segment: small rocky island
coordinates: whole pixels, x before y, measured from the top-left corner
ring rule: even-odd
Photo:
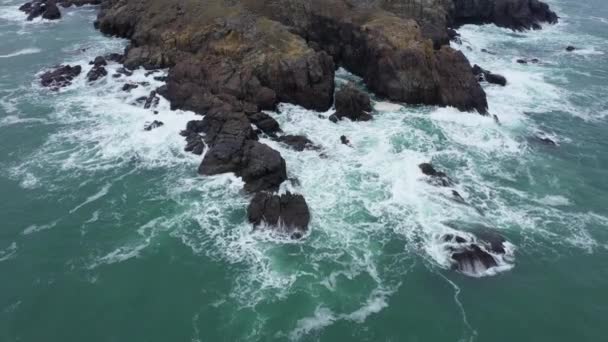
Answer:
[[[369,96],[349,85],[337,93],[334,82],[336,68],[342,67],[361,78],[369,90],[379,97],[395,102],[454,107],[462,111],[488,115],[488,104],[480,80],[505,85],[507,80],[478,66],[473,68],[463,53],[450,47],[450,40],[458,38],[457,28],[464,24],[491,24],[515,30],[539,29],[543,23],[556,23],[559,17],[544,3],[537,0],[131,0],[62,0],[59,5],[101,4],[96,26],[104,34],[130,39],[124,55],[112,57],[127,68],[169,69],[166,84],[155,92],[169,100],[173,109],[189,110],[203,116],[201,120],[189,122],[182,133],[186,140],[186,150],[204,156],[198,170],[201,176],[232,172],[243,179],[246,191],[253,196],[247,215],[256,228],[263,222],[292,237],[299,238],[306,232],[310,217],[304,195],[274,194],[287,179],[287,165],[279,152],[257,140],[261,134],[281,142],[294,145],[296,150],[313,149],[314,143],[305,137],[285,135],[275,120],[263,111],[276,109],[278,102],[292,103],[316,111],[326,111],[333,107],[335,93],[337,112],[329,118],[337,123],[342,117],[355,121],[372,120]],[[44,15],[52,20],[60,17],[54,0],[36,0],[21,7],[30,15]],[[58,74],[47,75],[55,86],[71,79]]]

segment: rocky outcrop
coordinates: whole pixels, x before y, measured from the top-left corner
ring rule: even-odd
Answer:
[[[507,82],[506,78],[504,76],[497,74],[495,74],[478,66],[479,65],[474,65],[472,71],[473,69],[473,74],[477,77],[478,81],[482,82],[483,81],[494,84],[497,84],[502,86],[506,86]]]
[[[263,225],[270,227],[280,233],[285,234],[293,238],[301,238],[308,229],[308,225],[310,220],[310,213],[306,202],[303,196],[289,193],[280,195],[264,192],[260,192],[253,197],[249,205],[247,212],[249,221],[256,227]]]
[[[451,14],[452,19],[455,25],[472,24],[487,24],[491,23],[501,27],[504,27],[516,30],[541,29],[540,24],[544,23],[555,24],[558,20],[558,16],[552,11],[546,3],[536,0],[453,0],[454,8]]]
[[[448,46],[451,24],[463,23],[470,11],[476,11],[481,23],[486,21],[480,2],[473,1],[473,6],[459,6],[459,0],[272,0],[207,0],[189,1],[167,0],[105,0],[95,25],[105,34],[127,38],[131,41],[120,61],[129,69],[142,66],[148,69],[169,68],[168,75],[159,78],[167,83],[156,93],[168,99],[173,109],[190,110],[205,116],[202,120],[191,121],[182,133],[187,143],[185,150],[204,156],[198,170],[203,176],[232,172],[243,179],[247,191],[255,193],[256,202],[276,208],[276,203],[298,203],[297,208],[307,207],[304,200],[288,195],[273,195],[265,192],[277,190],[287,176],[285,162],[278,152],[258,141],[258,134],[263,134],[299,150],[314,146],[306,137],[282,135],[279,124],[263,110],[275,110],[277,103],[286,102],[319,111],[327,111],[334,102],[334,71],[340,66],[361,77],[367,88],[380,97],[398,102],[444,106],[487,114],[486,96],[464,54]],[[368,96],[348,85],[336,94],[336,118],[348,117],[354,120],[368,120],[372,109]],[[506,15],[486,20],[502,21],[507,15],[521,27],[527,12],[513,11],[509,8],[495,10]],[[540,21],[542,10],[530,5],[531,22]],[[449,179],[438,172],[430,177],[447,187]],[[523,0],[486,0],[493,3],[519,3]],[[281,217],[281,209],[269,209],[273,217]],[[350,146],[348,139],[342,135],[341,142]],[[277,224],[280,220],[271,219],[270,224]],[[145,101],[157,98],[151,94]],[[535,0],[524,0],[536,4]]]
[[[353,121],[368,121],[372,119],[372,117],[369,113],[373,110],[369,96],[362,91],[356,88],[354,84],[349,83],[336,92],[335,99],[335,104],[336,112],[328,118],[334,122],[346,117]]]
[[[145,125],[144,128],[145,131],[150,131],[156,128],[163,126],[164,124],[163,122],[156,120],[155,120],[150,123]]]
[[[38,17],[49,20],[56,20],[61,18],[61,12],[58,7],[59,4],[63,7],[69,7],[73,5],[80,6],[87,4],[98,5],[103,1],[101,0],[33,0],[22,5],[19,9],[20,10],[28,15],[27,20],[30,21]]]
[[[231,172],[242,178],[245,183],[245,190],[252,192],[267,190],[277,190],[279,186],[287,177],[285,162],[280,153],[257,141],[257,137],[247,116],[241,112],[226,112],[218,110],[207,114],[202,121],[190,121],[184,134],[187,138],[188,144],[187,149],[202,152],[203,147],[197,135],[203,133],[202,138],[209,148],[199,168],[199,173],[203,175],[212,175]]]
[[[39,1],[33,1],[26,3],[18,9],[24,12],[28,15],[27,20],[30,21],[38,17],[42,17],[43,19],[52,20],[61,19],[61,13],[55,2],[56,1],[43,0]]]
[[[53,70],[43,73],[40,77],[40,81],[43,87],[48,87],[53,90],[57,90],[63,87],[70,85],[72,80],[80,74],[82,70],[81,66],[77,65],[76,66],[64,65],[65,66],[60,66]]]

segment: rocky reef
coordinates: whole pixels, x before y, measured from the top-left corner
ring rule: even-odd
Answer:
[[[310,213],[301,195],[272,195],[287,179],[287,167],[279,152],[257,140],[262,134],[300,151],[319,149],[306,137],[283,134],[277,122],[262,111],[275,109],[278,103],[287,102],[318,111],[326,111],[334,105],[335,69],[342,67],[360,77],[366,87],[378,97],[397,102],[454,107],[460,110],[488,114],[486,95],[479,83],[480,79],[491,81],[494,75],[485,70],[474,70],[463,53],[450,47],[449,40],[457,35],[453,28],[466,23],[492,23],[517,30],[540,28],[541,23],[554,23],[558,18],[546,4],[535,0],[170,0],[36,0],[23,6],[24,11],[61,5],[101,4],[96,27],[105,34],[129,39],[130,43],[120,61],[126,68],[169,69],[165,85],[150,95],[151,102],[158,95],[168,98],[173,109],[189,110],[204,116],[201,120],[190,121],[182,133],[186,141],[186,150],[204,156],[198,170],[203,175],[233,172],[245,181],[245,190],[254,195],[249,219],[255,224],[277,224],[285,211],[289,217],[306,211],[306,220],[296,220],[297,231],[306,231]],[[371,120],[369,96],[350,84],[336,93],[334,120],[347,117],[354,121]],[[88,77],[92,80],[106,76],[102,64]]]

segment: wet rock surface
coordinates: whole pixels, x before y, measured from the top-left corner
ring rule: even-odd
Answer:
[[[368,114],[373,110],[369,96],[369,95],[358,89],[356,87],[353,83],[348,83],[348,84],[336,92],[335,99],[335,105],[336,111],[329,119],[335,123],[343,118],[347,118],[353,121],[367,121],[372,120],[372,115]]]
[[[424,175],[429,176],[429,180],[432,184],[445,187],[453,185],[452,180],[448,177],[446,173],[436,170],[432,164],[428,163],[423,163],[418,166]]]
[[[558,16],[552,11],[546,3],[536,0],[453,0],[454,5],[454,9],[452,13],[452,19],[457,25],[470,24],[485,24],[490,23],[515,30],[540,29],[542,23],[555,24],[558,20]]]
[[[81,66],[78,65],[74,66],[67,65],[63,65],[58,67],[54,70],[43,73],[40,77],[40,81],[43,87],[48,87],[53,90],[57,90],[63,87],[70,85],[72,80],[80,74],[82,70]]]
[[[287,193],[281,195],[264,192],[258,192],[252,199],[247,210],[248,219],[256,228],[264,224],[279,232],[287,235],[292,238],[301,238],[308,229],[308,225],[310,220],[310,213],[306,201],[302,195]]]
[[[306,136],[300,135],[284,135],[276,138],[276,140],[284,144],[297,151],[303,151],[307,149],[310,150],[318,150],[319,148],[310,140]]]
[[[473,73],[477,78],[480,82],[485,81],[489,83],[496,84],[503,86],[506,86],[507,82],[506,78],[504,76],[497,74],[495,74],[478,66],[479,65],[474,65],[472,71],[473,69]]]
[[[61,18],[61,12],[59,9],[58,4],[62,7],[81,6],[88,4],[95,5],[101,4],[102,0],[35,0],[26,3],[19,7],[20,10],[28,15],[26,20],[30,21],[39,17],[49,20],[56,20]]]
[[[150,131],[156,128],[163,126],[164,124],[163,122],[156,120],[154,120],[154,121],[150,123],[145,125],[144,128],[145,131]]]
[[[505,258],[507,252],[505,243],[507,242],[503,236],[493,230],[487,229],[478,230],[471,234],[457,232],[443,235],[441,239],[450,257],[452,268],[466,274],[471,275],[478,276],[490,269],[499,266],[504,263],[503,259]]]

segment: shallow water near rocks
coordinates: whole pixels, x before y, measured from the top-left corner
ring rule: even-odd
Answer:
[[[287,103],[271,114],[288,134],[305,134],[324,150],[296,152],[266,138],[261,140],[282,153],[293,181],[282,189],[304,194],[312,212],[310,232],[302,241],[285,240],[263,231],[252,232],[246,221],[247,195],[242,192],[242,181],[232,175],[200,177],[195,174],[201,157],[183,152],[185,142],[178,133],[195,114],[171,110],[163,99],[156,115],[134,101],[162,84],[140,69],[131,77],[107,78],[90,85],[84,80],[89,61],[99,54],[122,51],[127,42],[102,36],[93,29],[94,7],[67,10],[61,22],[24,21],[16,0],[0,1],[0,211],[0,341],[232,341],[236,340],[471,341],[600,341],[607,333],[603,323],[608,313],[608,180],[608,144],[604,138],[608,123],[608,4],[603,1],[549,0],[562,22],[539,31],[516,33],[491,26],[463,26],[461,49],[472,62],[507,77],[507,87],[485,85],[491,112],[499,117],[500,126],[491,119],[446,108],[403,106],[376,99],[373,122],[331,122],[315,113]],[[514,256],[499,267],[473,277],[452,271],[440,236],[456,229],[468,231],[481,226],[496,229],[511,242]],[[85,72],[67,88],[55,94],[37,85],[37,73],[62,63],[81,64]],[[417,165],[428,160],[451,177],[467,205],[453,201],[450,189],[427,184]],[[559,146],[543,145],[533,136],[541,134],[555,140]],[[125,83],[148,82],[127,93],[120,90]],[[341,69],[337,83],[359,79]],[[145,132],[144,125],[157,119],[164,126]],[[541,63],[517,64],[519,58],[538,58]],[[353,147],[340,144],[340,135],[347,135]],[[109,75],[121,66],[110,64]],[[566,45],[579,48],[568,54]]]

